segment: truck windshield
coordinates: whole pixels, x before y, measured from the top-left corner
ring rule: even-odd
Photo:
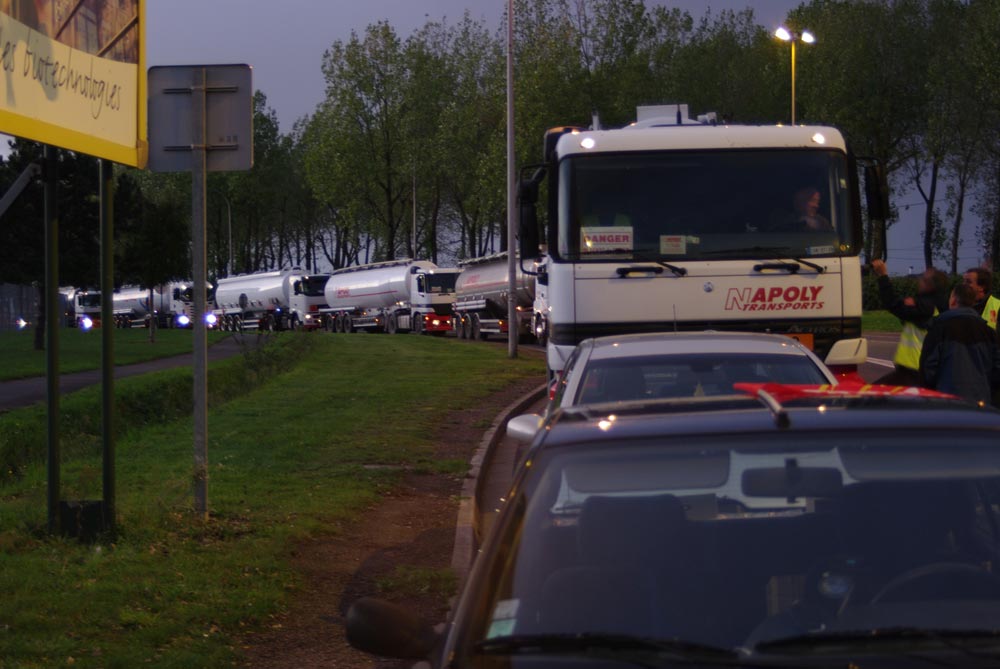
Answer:
[[[575,155],[561,162],[560,176],[557,258],[570,261],[653,259],[680,260],[858,255],[859,248],[851,197],[857,191],[844,154],[838,151],[791,149],[684,151]]]
[[[425,275],[426,287],[426,292],[431,293],[454,293],[456,288],[456,284],[458,273],[443,273],[441,274],[429,274]]]
[[[303,295],[310,297],[323,297],[325,288],[329,275],[314,275],[301,278],[301,290]]]
[[[100,294],[98,293],[81,294],[77,296],[77,301],[80,307],[101,307]]]

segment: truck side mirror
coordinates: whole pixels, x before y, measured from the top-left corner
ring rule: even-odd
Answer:
[[[518,188],[519,212],[519,224],[520,256],[523,259],[540,257],[540,239],[537,215],[537,207],[539,184],[544,176],[545,172],[543,168],[539,168],[528,178],[521,181]]]
[[[886,221],[888,213],[888,207],[886,194],[883,190],[882,186],[883,180],[882,166],[878,163],[866,165],[864,169],[865,179],[865,187],[866,205],[870,219]]]

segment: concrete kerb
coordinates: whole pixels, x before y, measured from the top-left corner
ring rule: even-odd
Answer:
[[[470,461],[470,467],[463,483],[456,527],[453,555],[451,564],[460,584],[465,581],[478,549],[478,521],[482,482],[486,479],[494,450],[505,434],[505,427],[508,420],[514,416],[524,412],[528,407],[544,396],[548,388],[548,384],[543,384],[504,409],[493,422],[484,434],[478,447]]]

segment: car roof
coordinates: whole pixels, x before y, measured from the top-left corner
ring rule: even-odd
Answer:
[[[674,332],[630,334],[600,337],[586,340],[585,344],[591,348],[590,359],[597,360],[648,355],[722,353],[757,355],[804,355],[807,349],[794,339],[783,335],[756,333],[703,331],[699,332]]]
[[[545,435],[538,445],[546,449],[569,445],[636,439],[731,435],[735,436],[776,434],[790,432],[803,433],[866,432],[935,429],[995,431],[1000,434],[1000,412],[955,399],[920,396],[859,395],[803,396],[776,405],[750,395],[728,395],[712,397],[651,400],[572,406],[557,410],[545,429]]]

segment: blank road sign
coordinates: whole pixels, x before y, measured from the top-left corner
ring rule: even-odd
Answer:
[[[253,162],[253,104],[252,71],[250,65],[205,65],[201,66],[156,66],[148,70],[148,113],[149,169],[155,172],[170,172],[191,171],[194,151],[201,148],[193,145],[194,125],[198,111],[193,106],[195,87],[201,84],[204,74],[205,100],[204,118],[206,126],[205,146],[208,171],[234,171],[251,169]]]

